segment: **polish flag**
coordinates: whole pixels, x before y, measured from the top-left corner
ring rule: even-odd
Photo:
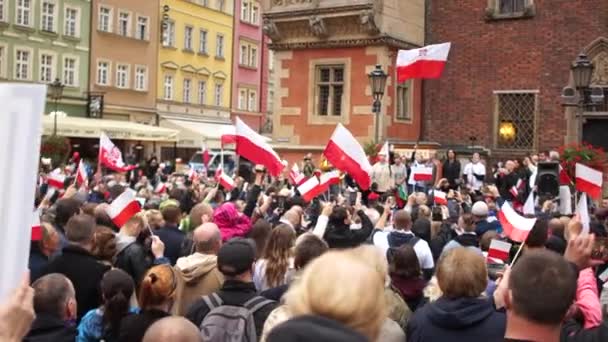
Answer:
[[[397,76],[399,84],[407,80],[415,78],[422,79],[432,79],[439,78],[441,75],[447,60],[451,45],[451,43],[442,43],[444,44],[429,45],[418,49],[406,50],[399,50],[397,58]]]
[[[517,197],[518,195],[518,187],[516,186],[512,186],[509,191],[513,197]]]
[[[128,220],[141,211],[141,207],[135,196],[133,192],[126,190],[122,194],[112,201],[110,205],[107,209],[107,213],[118,228],[122,227]]]
[[[602,188],[603,177],[601,172],[579,163],[577,162],[575,176],[576,174],[576,183],[575,185],[577,190],[583,192],[587,193],[591,198],[597,199],[601,196]]]
[[[419,166],[412,168],[413,178],[416,181],[431,181],[433,177],[433,171],[432,167],[420,166]]]
[[[38,241],[42,240],[42,229],[40,219],[40,212],[37,210],[35,210],[32,217],[31,234],[31,241]]]
[[[518,214],[514,210],[506,200],[498,213],[500,223],[506,235],[512,240],[518,242],[524,242],[536,222],[536,218],[526,218]]]
[[[51,187],[58,189],[63,189],[64,187],[65,179],[65,175],[62,174],[60,169],[58,168],[54,170],[49,174],[48,173],[47,180],[48,186]]]
[[[301,173],[297,164],[296,162],[292,167],[289,174],[289,178],[292,184],[293,184],[297,186],[302,184],[306,179],[305,175]]]
[[[305,201],[309,202],[323,192],[319,179],[316,177],[311,177],[298,187],[298,191],[302,197]]]
[[[499,260],[503,262],[507,262],[509,258],[512,244],[504,241],[493,239],[489,247],[487,258],[494,260]]]
[[[255,164],[260,164],[266,167],[270,175],[277,177],[282,173],[284,166],[281,159],[263,137],[254,131],[241,120],[237,116],[236,121],[236,152],[237,154],[246,158]]]
[[[167,189],[166,184],[162,182],[159,182],[155,188],[154,191],[154,193],[159,194],[164,193]]]
[[[76,183],[78,187],[80,187],[86,183],[88,179],[88,175],[86,171],[86,168],[82,160],[80,160],[77,171],[76,176]]]
[[[435,204],[440,205],[448,205],[446,193],[442,191],[438,190],[434,190],[433,193],[434,200]]]
[[[210,159],[209,149],[207,148],[206,144],[203,144],[202,149],[202,158],[205,168],[207,168],[209,163]]]
[[[328,161],[339,170],[347,173],[352,177],[362,190],[368,190],[371,184],[371,179],[370,175],[372,167],[363,149],[359,143],[347,129],[343,125],[339,123],[336,128],[330,140],[323,153]]]
[[[340,182],[340,172],[338,171],[331,171],[325,173],[321,175],[319,179],[320,185],[324,186],[325,187],[324,191],[325,190],[331,185],[339,184]]]
[[[589,233],[590,229],[590,218],[588,208],[587,197],[586,193],[582,193],[581,197],[580,197],[576,212],[578,214],[582,227],[581,235],[584,235]]]
[[[566,170],[563,168],[561,164],[559,166],[559,179],[560,185],[568,185],[572,184],[572,181]]]
[[[126,165],[123,160],[121,151],[112,142],[106,134],[102,132],[100,137],[99,152],[100,163],[106,167],[112,170],[119,172],[126,172],[134,169],[138,166]]]
[[[226,191],[230,191],[234,189],[236,185],[234,180],[223,172],[221,170],[220,172],[216,174],[216,179],[219,183]]]
[[[526,215],[535,215],[535,214],[534,193],[532,192],[531,191],[523,207],[523,214]]]

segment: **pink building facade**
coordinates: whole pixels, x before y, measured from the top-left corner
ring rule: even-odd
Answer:
[[[265,121],[267,112],[268,80],[268,44],[262,30],[261,4],[254,0],[235,0],[234,48],[232,94],[232,119],[237,116],[247,123],[254,130],[261,131]]]

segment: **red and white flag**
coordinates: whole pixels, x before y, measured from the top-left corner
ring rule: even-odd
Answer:
[[[582,193],[578,203],[576,213],[579,217],[582,227],[581,235],[589,234],[590,228],[590,217],[589,213],[586,193]]]
[[[278,176],[282,173],[284,166],[281,159],[264,138],[249,127],[241,120],[237,116],[236,121],[236,153],[239,155],[244,157],[254,163],[264,165],[271,176]]]
[[[66,176],[60,172],[62,171],[58,168],[54,170],[47,176],[47,183],[49,187],[52,187],[58,189],[63,189],[64,187],[65,180]]]
[[[526,218],[518,214],[510,205],[506,200],[498,213],[499,220],[506,235],[512,240],[518,242],[524,242],[536,222],[536,218]]]
[[[85,165],[81,159],[80,161],[77,169],[76,178],[76,183],[78,187],[80,187],[86,184],[88,180],[88,176]]]
[[[320,184],[325,187],[326,190],[330,185],[340,184],[340,172],[335,170],[333,171],[327,172],[321,175],[319,179]]]
[[[517,185],[516,187],[515,185],[511,187],[509,191],[514,198],[516,198],[517,197],[519,192],[518,191]]]
[[[526,215],[535,215],[535,209],[534,196],[534,192],[531,191],[523,207],[523,214]]]
[[[206,144],[203,144],[202,149],[202,160],[205,167],[207,169],[210,159],[209,149],[207,148]]]
[[[566,170],[563,168],[561,164],[559,166],[559,179],[560,185],[568,185],[572,184],[572,181]]]
[[[294,163],[289,173],[289,178],[292,184],[296,185],[297,186],[302,184],[306,179],[305,175],[301,173],[297,164],[298,163]]]
[[[216,173],[217,181],[226,191],[230,191],[234,189],[236,185],[234,179],[227,175],[220,169],[220,171]]]
[[[490,244],[487,257],[488,261],[495,262],[495,260],[499,260],[503,262],[503,263],[508,261],[512,244],[504,241],[493,239]]]
[[[159,194],[164,193],[167,189],[166,184],[163,182],[159,182],[156,186],[154,190],[154,193]]]
[[[126,190],[122,194],[112,201],[110,205],[107,209],[107,213],[110,217],[116,226],[120,228],[130,219],[135,215],[141,211],[141,207],[134,194],[132,191]]]
[[[32,219],[31,232],[31,241],[38,241],[42,240],[42,229],[40,219],[40,212],[36,209],[33,213]]]
[[[312,177],[299,186],[298,190],[305,201],[309,202],[310,201],[319,195],[327,191],[332,184],[338,184],[340,181],[340,175],[339,171],[331,171],[321,175],[319,178],[315,177]]]
[[[112,170],[119,172],[126,172],[134,169],[138,166],[134,166],[126,165],[123,160],[122,154],[119,148],[115,146],[106,134],[102,132],[100,137],[99,152],[100,163],[104,166]]]
[[[416,181],[432,181],[433,177],[433,171],[432,167],[422,166],[412,167],[413,179]]]
[[[353,136],[342,124],[338,124],[330,140],[323,153],[328,161],[339,170],[349,174],[363,191],[369,189],[371,182],[370,176],[372,168],[366,155],[363,149],[357,140]]]
[[[451,43],[429,45],[418,49],[406,50],[399,50],[397,61],[397,81],[401,83],[407,80],[416,78],[421,79],[432,79],[440,77],[447,61]]]
[[[598,199],[601,195],[602,191],[602,183],[603,181],[602,172],[598,171],[587,166],[577,162],[575,175],[576,179],[575,185],[577,190],[586,193],[594,199]]]
[[[440,205],[446,205],[448,204],[447,200],[447,196],[445,192],[438,190],[434,190],[433,193],[434,200],[435,204]]]

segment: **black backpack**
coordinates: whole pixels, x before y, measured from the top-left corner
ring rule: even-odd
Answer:
[[[397,249],[398,248],[405,244],[409,245],[413,248],[420,239],[420,238],[415,235],[411,235],[409,234],[405,235],[405,241],[396,241],[396,239],[398,233],[392,232],[388,234],[387,238],[389,246],[386,253],[387,260],[390,262],[392,259]],[[404,235],[403,233],[398,235]]]

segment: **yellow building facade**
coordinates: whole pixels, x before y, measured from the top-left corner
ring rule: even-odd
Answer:
[[[219,146],[220,137],[230,123],[231,79],[233,52],[234,1],[224,0],[161,0],[160,9],[161,41],[159,49],[157,85],[157,109],[159,116],[159,126],[178,129],[180,133],[178,143],[173,146],[161,146],[161,160],[167,160],[179,157],[186,162],[204,144],[212,148]]]

